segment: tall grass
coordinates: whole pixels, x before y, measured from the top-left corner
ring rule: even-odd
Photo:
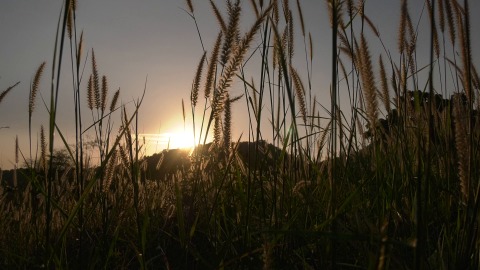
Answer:
[[[0,236],[0,266],[8,268],[96,268],[213,269],[217,268],[276,269],[370,268],[377,269],[478,269],[480,262],[478,229],[479,183],[479,79],[472,57],[469,1],[461,3],[454,0],[425,0],[425,10],[429,16],[429,28],[417,30],[406,0],[398,1],[400,15],[397,48],[389,49],[364,8],[370,1],[325,1],[331,25],[331,80],[329,89],[319,89],[313,82],[314,45],[304,17],[301,1],[276,0],[243,2],[228,0],[224,12],[212,1],[208,2],[218,23],[218,34],[209,51],[205,50],[192,1],[186,1],[186,12],[194,21],[203,49],[189,95],[196,147],[191,154],[173,149],[148,158],[142,155],[143,144],[138,134],[139,110],[144,96],[127,104],[118,104],[120,90],[114,93],[108,106],[108,75],[101,75],[94,49],[83,55],[83,32],[77,41],[76,2],[66,0],[59,22],[52,66],[50,104],[46,104],[49,122],[48,138],[42,126],[40,133],[40,157],[33,156],[31,137],[28,167],[16,170],[23,182],[12,188],[2,183],[0,225],[5,233]],[[76,135],[73,146],[66,141],[56,119],[59,96],[62,56],[69,48],[70,55]],[[236,138],[232,128],[239,116],[235,114],[234,106],[243,107],[248,119],[248,128]],[[29,122],[30,133],[40,76],[44,63],[34,77],[30,93]],[[419,62],[420,35],[429,35],[430,58],[426,66]],[[321,103],[318,98],[320,91],[329,93],[331,100]],[[250,25],[244,33],[239,21],[251,17]],[[382,52],[371,50],[371,43],[377,41],[384,47]],[[83,65],[90,67],[91,75],[83,82]],[[63,158],[53,147],[59,145],[67,149]],[[90,160],[93,152],[101,158],[97,165]],[[85,140],[88,133],[94,133],[93,144]],[[86,108],[91,112],[91,122],[83,115]],[[231,88],[242,89],[242,94],[236,97]],[[1,93],[0,101],[16,84]],[[187,110],[181,100],[185,122]],[[112,124],[118,116],[120,125]]]

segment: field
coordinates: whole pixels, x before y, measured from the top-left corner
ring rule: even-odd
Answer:
[[[192,119],[197,147],[189,150],[172,149],[150,156],[145,156],[139,126],[139,113],[145,92],[127,106],[121,103],[120,92],[109,93],[107,77],[100,74],[94,49],[83,52],[83,33],[78,33],[75,19],[76,1],[65,0],[58,27],[50,96],[46,98],[48,126],[32,131],[31,120],[38,102],[37,93],[46,63],[41,63],[31,83],[29,101],[30,153],[20,154],[17,146],[15,170],[0,172],[0,269],[326,269],[478,269],[480,265],[479,209],[480,181],[480,79],[472,55],[471,37],[470,16],[477,16],[469,8],[469,0],[425,0],[425,13],[430,25],[421,32],[410,15],[407,0],[397,1],[399,17],[397,47],[371,51],[370,42],[385,44],[375,25],[363,9],[365,2],[353,0],[326,0],[324,6],[330,14],[332,51],[330,57],[331,75],[329,100],[319,100],[311,84],[314,47],[303,17],[301,1],[275,0],[227,1],[223,11],[212,1],[202,3],[209,6],[218,23],[218,36],[213,44],[206,44],[193,77],[189,101],[182,101],[183,120]],[[67,73],[70,67],[61,66],[63,56],[70,60],[75,112],[75,142],[68,142],[56,124],[57,104],[70,101],[57,100],[60,74]],[[239,137],[232,136],[232,106],[243,106],[250,125]],[[428,65],[418,65],[419,46],[428,47]],[[188,0],[183,8],[197,24],[195,6]],[[15,88],[16,84],[0,92],[0,106]],[[233,85],[244,90],[242,95],[234,96],[230,91]],[[86,141],[86,130],[95,134],[95,142]],[[250,18],[246,30],[241,27],[240,18]],[[298,67],[293,55],[300,55],[304,62]],[[101,158],[98,163],[91,161],[93,153]],[[426,37],[427,44],[416,44],[421,37]],[[89,73],[81,80],[85,64]],[[303,44],[293,37],[301,33]],[[39,156],[32,154],[32,149],[39,148]],[[267,125],[268,135],[260,128]],[[256,66],[246,65],[251,60]]]

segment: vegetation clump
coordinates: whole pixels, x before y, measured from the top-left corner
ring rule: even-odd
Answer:
[[[480,82],[472,55],[469,0],[425,0],[429,29],[423,32],[414,28],[416,23],[409,13],[407,0],[398,1],[400,19],[396,52],[385,49],[374,55],[368,37],[384,42],[365,10],[370,1],[326,0],[332,31],[332,78],[330,89],[319,89],[312,83],[314,46],[302,10],[301,1],[276,0],[226,1],[226,12],[222,13],[213,0],[209,2],[218,24],[218,34],[211,49],[201,56],[190,94],[196,148],[191,151],[169,149],[149,157],[142,155],[143,144],[138,133],[138,112],[144,96],[128,104],[119,104],[120,88],[114,93],[108,107],[109,85],[107,75],[101,75],[93,49],[87,67],[83,67],[83,32],[77,42],[76,1],[66,0],[57,32],[57,40],[50,100],[46,99],[48,125],[40,131],[40,156],[34,155],[31,135],[29,156],[20,153],[17,140],[15,170],[0,173],[0,268],[217,269],[313,269],[336,268],[407,269],[478,269],[480,265],[480,239],[478,230],[480,193],[480,139],[479,118]],[[75,143],[69,144],[56,124],[58,87],[63,52],[69,45],[72,65],[75,119]],[[237,139],[231,128],[236,118],[232,106],[244,106],[249,122],[248,129]],[[417,57],[418,36],[430,34],[430,59],[424,68]],[[29,99],[29,133],[41,76],[46,64],[42,62],[34,78]],[[245,33],[239,26],[245,12],[253,12],[253,21]],[[186,11],[197,25],[194,2],[186,1]],[[81,87],[83,68],[92,70],[86,87]],[[329,92],[331,102],[319,103],[319,91]],[[0,102],[15,87],[17,83],[0,93]],[[84,110],[91,114],[91,122],[87,123]],[[246,70],[254,71],[252,79],[246,77]],[[94,154],[100,158],[97,164],[91,160]],[[86,133],[93,134],[93,140],[88,140]],[[184,121],[187,113],[182,101]],[[25,159],[21,169],[19,156]],[[63,150],[53,149],[60,143]]]

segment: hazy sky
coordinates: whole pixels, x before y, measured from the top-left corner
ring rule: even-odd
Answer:
[[[77,19],[77,28],[84,31],[85,49],[94,48],[100,74],[108,77],[110,95],[121,87],[120,101],[127,103],[141,96],[147,75],[148,79],[145,100],[141,108],[139,128],[140,133],[157,133],[176,132],[183,127],[181,102],[184,98],[189,112],[190,89],[197,64],[203,52],[193,20],[182,9],[186,6],[184,0],[78,0]],[[56,28],[63,0],[2,0],[0,6],[0,33],[2,37],[0,44],[0,92],[18,81],[22,82],[0,103],[0,127],[9,127],[0,129],[0,169],[11,168],[14,160],[14,141],[17,134],[23,154],[28,157],[28,95],[32,79],[37,68],[44,60],[48,63],[40,85],[40,93],[46,100],[49,96],[52,61]],[[303,8],[307,31],[312,33],[314,44],[313,88],[319,98],[328,99],[329,95],[331,54],[329,21],[324,0],[301,0]],[[380,31],[383,39],[392,51],[396,50],[396,31],[398,27],[400,0],[366,0],[366,11]],[[69,140],[74,139],[73,122],[73,101],[69,62],[64,62],[59,101],[58,124]],[[209,51],[218,32],[218,25],[213,17],[208,0],[192,0],[205,47]],[[42,123],[46,128],[48,124],[47,113],[39,94],[32,124],[34,141]],[[237,103],[233,115],[235,139],[246,127],[245,103]],[[480,1],[471,1],[472,33],[479,33]],[[414,22],[418,20],[424,1],[413,0],[409,6]],[[252,21],[252,11],[249,1],[244,0],[243,9],[245,16],[242,23],[249,26]],[[91,70],[88,61],[82,84],[82,103],[86,104],[86,82]],[[471,38],[475,54],[480,44],[478,35]],[[299,39],[297,54],[304,60],[303,43]],[[231,90],[234,95],[243,93],[242,89],[234,85]],[[293,14],[297,16],[296,1],[290,1]],[[225,1],[216,0],[217,5],[223,9]],[[86,122],[91,123],[91,119],[87,113]],[[429,19],[425,12],[422,21]],[[479,55],[473,55],[477,61]],[[70,58],[67,52],[64,57]]]

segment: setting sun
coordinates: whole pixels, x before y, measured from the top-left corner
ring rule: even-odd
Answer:
[[[192,149],[194,146],[194,137],[192,132],[184,131],[182,127],[168,132],[160,133],[150,133],[140,134],[140,137],[144,139],[146,150],[148,155],[161,151],[165,149]]]
[[[184,132],[171,132],[173,133],[169,133],[159,134],[159,136],[164,136],[162,137],[167,138],[167,142],[168,142],[167,148],[172,149],[189,149],[194,147],[194,137],[192,133]]]

